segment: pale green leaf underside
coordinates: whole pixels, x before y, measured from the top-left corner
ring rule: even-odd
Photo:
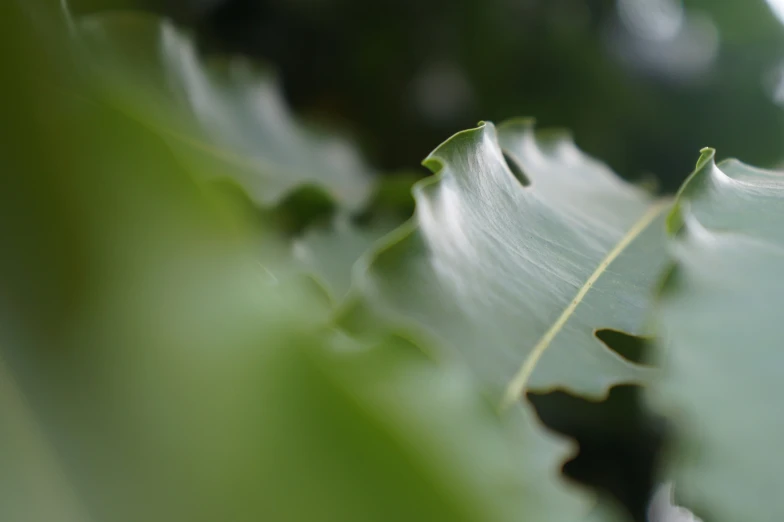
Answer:
[[[378,179],[374,196],[368,206],[368,211],[359,221],[344,213],[334,217],[328,226],[313,225],[293,241],[292,253],[294,258],[301,267],[320,280],[334,299],[341,300],[348,294],[352,284],[352,274],[358,260],[385,236],[409,218],[413,210],[413,199],[411,195],[411,187],[420,176],[414,177],[413,173],[399,173]]]
[[[305,184],[322,188],[341,206],[353,211],[362,206],[370,192],[373,174],[349,143],[337,137],[317,134],[297,123],[287,109],[278,85],[270,75],[241,58],[202,60],[192,40],[169,23],[153,16],[131,13],[92,15],[78,22],[77,40],[96,74],[108,81],[113,93],[125,110],[161,131],[180,158],[192,168],[210,176],[235,178],[258,204],[268,207]]]
[[[465,361],[490,388],[513,399],[528,387],[541,390],[559,387],[590,396],[602,396],[611,385],[645,381],[651,370],[631,363],[609,349],[593,335],[597,329],[613,329],[636,335],[646,334],[644,320],[652,289],[665,262],[663,221],[667,204],[618,179],[607,167],[581,153],[567,136],[535,134],[528,122],[516,121],[500,126],[498,132],[491,123],[458,134],[437,148],[424,163],[438,174],[415,188],[417,207],[415,218],[374,255],[366,271],[359,274],[357,284],[366,301],[389,316],[421,327],[438,337],[445,351]],[[532,184],[525,188],[504,163],[503,152],[519,165]]]
[[[361,227],[354,224],[343,216],[339,216],[326,228],[311,228],[293,242],[293,257],[306,271],[319,279],[333,298],[340,300],[347,294],[351,286],[352,269],[357,260],[380,239],[396,227],[388,223],[379,223]]]
[[[779,494],[784,484],[781,473],[784,462],[780,441],[784,440],[784,405],[781,400],[782,369],[784,365],[782,346],[782,313],[784,301],[784,176],[778,172],[756,169],[732,160],[715,165],[713,151],[706,149],[694,174],[683,188],[668,226],[674,235],[670,245],[676,265],[667,280],[655,313],[661,334],[661,351],[656,352],[663,361],[663,378],[654,388],[654,404],[674,421],[678,443],[670,465],[676,493],[683,503],[701,512],[706,521],[721,522],[743,520],[770,522],[784,519],[784,498]]]

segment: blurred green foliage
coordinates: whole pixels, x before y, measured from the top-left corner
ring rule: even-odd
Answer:
[[[0,95],[15,102],[1,127],[2,188],[0,358],[0,520],[11,521],[323,520],[327,521],[404,520],[511,521],[523,516],[535,519],[580,520],[591,507],[587,494],[563,483],[556,469],[569,450],[568,444],[544,432],[524,404],[502,419],[469,374],[454,365],[434,362],[411,343],[391,334],[372,344],[358,344],[330,325],[331,305],[321,289],[296,269],[296,263],[267,263],[265,252],[282,248],[276,237],[258,236],[244,199],[218,187],[157,131],[119,109],[117,85],[96,80],[73,47],[78,25],[30,4],[7,2],[0,5],[2,62],[6,76]]]

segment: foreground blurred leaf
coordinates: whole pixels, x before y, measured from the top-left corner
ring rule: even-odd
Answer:
[[[1,125],[2,175],[0,235],[4,247],[0,262],[0,358],[3,364],[3,399],[0,404],[2,520],[189,520],[190,498],[204,494],[206,509],[220,492],[209,493],[225,442],[221,437],[230,420],[243,418],[230,408],[237,365],[247,364],[266,335],[276,340],[277,321],[300,291],[279,291],[271,307],[265,288],[273,284],[242,239],[231,231],[216,200],[188,178],[162,143],[137,125],[99,104],[87,102],[71,77],[54,73],[64,58],[55,35],[43,37],[28,24],[16,1],[2,4],[2,52],[8,76],[1,86],[3,98],[14,101]],[[302,314],[299,330],[324,321],[324,310],[315,297],[293,308]]]
[[[30,520],[105,521],[323,520],[336,522],[581,520],[590,506],[583,494],[562,484],[556,469],[568,453],[568,445],[544,433],[531,413],[520,404],[501,419],[471,375],[451,365],[436,365],[411,344],[388,337],[379,345],[360,346],[326,326],[328,310],[321,295],[297,277],[272,276],[259,264],[237,213],[187,170],[158,136],[108,107],[99,95],[88,96],[74,78],[57,74],[62,41],[34,32],[16,2],[0,3],[0,51],[8,68],[0,93],[16,102],[0,125],[3,168],[0,231],[4,251],[0,259],[0,458],[0,520],[13,522]]]
[[[218,177],[228,176],[237,180],[258,204],[269,207],[304,185],[312,185],[324,191],[342,207],[354,210],[361,208],[369,194],[372,174],[349,144],[337,137],[318,134],[297,123],[288,112],[280,90],[270,74],[239,58],[202,60],[190,38],[165,21],[153,16],[134,13],[91,15],[79,20],[76,33],[78,42],[95,73],[107,83],[116,101],[129,113],[161,131],[180,158],[208,175]]]
[[[371,349],[358,348],[319,328],[319,300],[265,275],[252,261],[212,235],[213,218],[196,189],[143,131],[119,117],[99,117],[94,128],[89,108],[80,114],[81,135],[109,148],[122,167],[114,168],[86,154],[65,186],[86,189],[75,205],[91,217],[83,226],[101,224],[87,234],[88,290],[56,337],[49,334],[50,324],[33,317],[30,331],[6,340],[4,352],[43,425],[42,432],[50,434],[69,480],[91,520],[209,520],[444,521],[581,520],[590,507],[586,498],[562,485],[556,470],[569,449],[542,432],[530,412],[518,408],[502,421],[469,376],[450,366],[437,367],[410,345],[391,343]],[[34,488],[14,501],[22,521],[34,506]],[[3,426],[15,426],[24,412],[2,409]],[[20,468],[3,467],[3,484],[27,469],[24,462]],[[14,450],[30,442],[12,437],[3,446]],[[31,280],[38,270],[32,266],[13,275]]]
[[[565,488],[555,472],[567,448],[541,432],[529,410],[517,409],[502,421],[474,384],[471,377],[452,367],[437,367],[410,346],[400,344],[340,355],[311,353],[307,361],[282,372],[279,367],[268,367],[269,397],[285,397],[286,407],[266,410],[261,438],[275,463],[283,456],[293,459],[270,476],[270,499],[281,498],[273,506],[292,520],[439,520],[493,521],[532,520],[582,520],[587,514],[587,500]],[[281,352],[281,357],[290,358],[293,354]]]
[[[538,390],[561,387],[586,395],[601,396],[613,384],[644,381],[649,370],[634,365],[606,347],[593,333],[601,327],[639,335],[647,333],[642,325],[651,290],[664,263],[662,222],[667,202],[658,201],[614,176],[608,168],[581,153],[566,136],[535,134],[527,122],[509,122],[496,131],[490,123],[456,135],[435,150],[424,163],[438,174],[416,186],[416,217],[374,255],[366,274],[358,274],[360,290],[366,303],[386,316],[419,326],[436,336],[445,349],[454,350],[496,393],[506,388],[507,402],[513,401],[529,386]]]
[[[263,216],[267,235],[297,233],[330,214],[336,214],[334,227],[313,228],[297,241],[295,255],[280,256],[276,264],[265,258],[265,263],[280,267],[297,261],[305,271],[314,272],[337,301],[347,292],[353,263],[370,245],[406,218],[386,216],[381,221],[359,226],[352,221],[351,216],[378,202],[396,205],[396,209],[407,207],[408,196],[400,197],[401,187],[411,188],[411,175],[392,180],[377,181],[350,144],[334,136],[318,135],[296,123],[288,112],[280,90],[271,76],[241,58],[202,60],[193,42],[169,23],[158,18],[136,13],[96,15],[79,19],[77,39],[91,68],[108,88],[109,96],[127,112],[158,129],[187,168],[209,178],[232,177],[263,211],[275,206],[275,212]]]
[[[675,266],[666,281],[656,311],[660,329],[664,377],[655,387],[654,402],[673,421],[677,437],[670,468],[678,500],[708,520],[717,522],[742,520],[777,521],[784,517],[784,500],[778,493],[784,484],[781,473],[784,462],[780,448],[784,433],[780,385],[784,356],[781,349],[781,312],[784,307],[784,177],[781,173],[753,168],[732,160],[715,165],[713,150],[705,150],[695,172],[681,191],[669,223]]]

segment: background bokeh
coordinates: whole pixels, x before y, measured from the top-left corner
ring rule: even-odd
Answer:
[[[170,15],[183,24],[195,28],[205,52],[241,53],[266,62],[279,73],[288,99],[298,112],[312,121],[340,128],[355,138],[375,165],[391,172],[417,165],[431,149],[451,134],[483,120],[499,121],[514,116],[534,116],[540,125],[570,128],[581,148],[609,163],[619,174],[632,179],[655,176],[666,190],[674,190],[693,166],[701,147],[717,147],[720,157],[735,157],[761,166],[776,166],[784,137],[781,78],[784,55],[784,26],[776,15],[784,12],[781,0],[464,0],[453,1],[381,0],[374,2],[351,0],[145,0],[144,7]],[[78,0],[75,4],[84,11],[140,4],[131,0]]]
[[[583,149],[609,163],[619,174],[632,179],[654,175],[666,190],[674,190],[693,166],[701,147],[717,147],[720,157],[736,157],[756,165],[773,166],[780,160],[784,131],[781,78],[784,55],[784,27],[776,15],[784,11],[779,0],[462,0],[455,1],[381,0],[374,2],[340,0],[147,0],[145,7],[168,14],[196,31],[207,52],[240,53],[268,62],[279,73],[289,101],[298,112],[312,121],[341,128],[355,138],[375,165],[389,172],[416,166],[432,148],[453,133],[484,120],[498,121],[515,116],[534,116],[541,126],[567,127]],[[85,10],[129,4],[131,0],[80,0],[76,3]]]
[[[371,2],[350,0],[167,0],[165,11],[198,30],[203,46],[209,51],[246,54],[269,62],[280,74],[288,98],[295,109],[312,120],[340,126],[356,138],[376,165],[390,171],[413,166],[448,135],[485,119],[496,121],[515,116],[535,116],[541,125],[571,128],[578,144],[628,178],[655,175],[666,189],[673,190],[694,165],[700,147],[717,147],[720,156],[733,156],[758,165],[773,165],[779,160],[784,128],[779,81],[784,50],[784,28],[775,14],[779,0],[467,0],[452,1],[382,0]]]

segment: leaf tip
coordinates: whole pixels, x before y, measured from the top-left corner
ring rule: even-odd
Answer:
[[[714,148],[709,147],[705,147],[700,150],[701,155],[697,162],[696,170],[700,170],[703,167],[709,162],[713,161],[715,157],[716,151]]]
[[[695,169],[686,180],[678,193],[674,204],[666,222],[666,227],[667,231],[670,235],[675,236],[682,230],[684,223],[683,211],[689,197],[698,188],[705,173],[710,171],[715,164],[716,149],[709,147],[705,147],[700,150],[700,156],[696,164]]]
[[[446,162],[450,150],[454,150],[459,143],[469,143],[476,140],[478,135],[482,135],[487,132],[495,133],[495,127],[492,122],[484,121],[480,121],[476,127],[464,130],[456,133],[443,142],[437,147],[423,160],[422,164],[436,175],[442,169]]]

